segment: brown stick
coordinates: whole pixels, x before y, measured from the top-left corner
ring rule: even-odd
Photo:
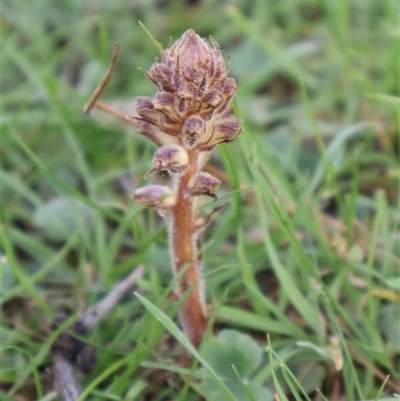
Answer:
[[[88,372],[91,370],[96,360],[95,349],[89,346],[68,332],[63,332],[55,342],[52,348],[52,355],[54,367],[54,378],[57,390],[63,401],[75,401],[81,393],[81,389],[76,374],[75,366],[79,367],[81,371]],[[143,277],[143,267],[139,266],[107,295],[94,306],[90,308],[70,327],[70,331],[81,336],[86,334],[106,316],[128,292],[134,288],[137,279]],[[56,325],[62,322],[66,317],[60,316],[60,320]]]
[[[115,306],[126,294],[134,288],[136,280],[142,278],[144,272],[142,266],[139,266],[127,277],[120,283],[105,297],[94,306],[88,309],[77,322],[80,327],[86,331],[88,331],[98,324]]]
[[[188,150],[189,165],[187,171],[183,174],[178,183],[176,193],[176,205],[172,210],[170,233],[170,238],[174,269],[176,274],[189,264],[185,273],[178,285],[178,296],[181,297],[189,288],[194,287],[191,291],[180,312],[181,320],[187,336],[194,346],[198,347],[200,344],[207,326],[207,319],[203,292],[201,288],[201,271],[200,261],[196,260],[195,230],[194,207],[194,198],[185,194],[189,179],[197,172],[198,156],[197,152]]]
[[[100,96],[107,84],[111,76],[117,60],[119,49],[119,45],[115,43],[112,58],[108,69],[104,77],[96,89],[88,102],[84,107],[84,111],[87,115],[88,114],[97,100]]]

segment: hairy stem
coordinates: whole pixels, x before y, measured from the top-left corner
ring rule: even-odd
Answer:
[[[172,220],[170,237],[173,262],[175,273],[178,273],[182,268],[186,268],[186,272],[178,284],[177,293],[179,297],[183,296],[186,291],[190,289],[191,291],[180,312],[182,323],[187,336],[194,346],[199,347],[207,326],[207,318],[205,309],[204,296],[202,289],[200,262],[196,258],[195,232],[194,225],[195,227],[194,206],[195,198],[186,194],[187,185],[191,177],[197,172],[198,166],[198,153],[194,150],[188,150],[189,162],[188,168],[185,173],[181,176],[177,184],[176,195],[176,202],[172,211],[171,222]]]

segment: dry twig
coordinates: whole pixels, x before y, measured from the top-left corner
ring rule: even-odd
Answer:
[[[79,383],[73,366],[67,358],[60,352],[54,352],[52,355],[54,367],[54,373],[57,391],[61,397],[63,401],[76,401],[81,393],[81,388]]]
[[[117,60],[119,49],[119,45],[115,43],[113,53],[110,65],[103,79],[100,83],[91,97],[88,103],[84,106],[84,110],[86,114],[90,114],[89,113],[95,103],[102,93],[108,82],[111,76]]]
[[[75,401],[81,393],[79,382],[77,378],[75,367],[84,372],[90,372],[96,361],[95,349],[76,337],[85,335],[107,315],[117,304],[126,295],[134,288],[136,280],[143,277],[143,267],[139,266],[127,277],[120,283],[106,296],[94,306],[88,309],[71,327],[69,332],[63,332],[55,342],[52,348],[52,355],[54,366],[54,378],[57,390],[63,401]],[[54,324],[56,326],[66,319],[66,315],[58,315]]]

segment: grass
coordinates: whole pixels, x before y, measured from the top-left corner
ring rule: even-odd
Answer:
[[[223,6],[207,0],[191,5],[181,1],[95,2],[35,0],[29,3],[19,0],[3,4],[2,145],[2,369],[1,392],[3,399],[55,400],[48,369],[52,364],[48,351],[55,338],[49,327],[55,313],[67,310],[73,316],[95,303],[136,266],[143,264],[147,272],[135,295],[126,298],[85,340],[97,349],[98,362],[91,373],[83,377],[81,400],[188,400],[243,399],[270,399],[275,392],[282,400],[395,400],[400,392],[400,320],[398,179],[399,43],[398,26],[399,4],[394,0],[363,0],[225,1]],[[137,20],[165,47],[190,27],[202,36],[213,35],[231,62],[231,74],[239,85],[235,108],[245,122],[243,132],[235,143],[220,146],[212,155],[208,164],[226,175],[217,202],[231,201],[205,233],[207,297],[212,308],[215,330],[205,340],[199,355],[186,344],[175,319],[179,308],[170,296],[171,276],[165,228],[159,217],[133,203],[129,198],[150,166],[155,148],[128,127],[98,112],[86,117],[81,110],[108,67],[114,42],[121,46],[115,71],[101,99],[129,116],[136,96],[153,95],[154,89],[137,67],[149,69],[158,52]],[[255,349],[261,357],[259,365],[248,371],[240,365]],[[223,333],[249,344],[249,348],[225,344]],[[214,353],[209,351],[216,340],[220,345]],[[200,210],[211,210],[207,199]]]

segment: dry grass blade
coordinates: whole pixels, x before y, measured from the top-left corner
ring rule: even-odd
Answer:
[[[126,123],[133,124],[131,125],[137,126],[136,120],[132,119],[128,117],[124,114],[113,108],[102,102],[98,100],[94,103],[93,107],[94,107],[109,114]]]
[[[84,111],[87,115],[88,114],[102,93],[106,86],[111,76],[117,60],[119,49],[119,45],[115,43],[113,53],[109,68],[108,69],[103,79],[98,86],[88,102],[84,107]]]
[[[79,320],[78,320],[71,326],[70,330],[73,334],[66,332],[61,333],[53,346],[52,355],[54,366],[54,374],[55,386],[58,392],[64,401],[75,401],[80,396],[81,391],[76,374],[75,365],[83,372],[90,372],[96,362],[96,352],[94,348],[86,344],[74,335],[75,334],[82,336],[86,334],[108,314],[127,293],[133,289],[137,279],[143,277],[143,267],[139,266],[135,270],[113,289],[110,293],[94,306],[88,309]],[[60,317],[62,322],[64,317]]]
[[[400,386],[399,382],[396,383],[392,380],[387,378],[387,373],[384,372],[377,367],[375,366],[365,358],[353,348],[350,348],[350,351],[356,361],[360,364],[364,366],[368,369],[373,371],[374,375],[381,381],[383,381],[387,379],[386,385],[388,387],[392,390],[398,393],[400,393]]]

